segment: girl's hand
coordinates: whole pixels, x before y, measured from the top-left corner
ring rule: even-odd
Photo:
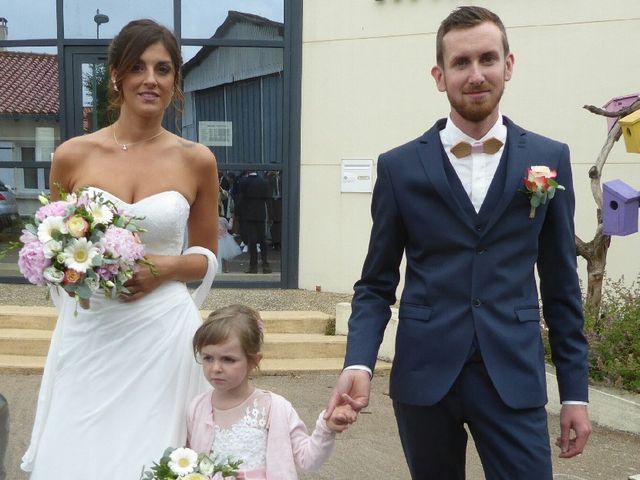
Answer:
[[[334,409],[330,417],[326,420],[328,428],[337,433],[341,433],[348,429],[349,426],[357,420],[357,413],[349,404],[338,406]]]
[[[140,263],[136,272],[131,279],[127,281],[124,285],[129,291],[129,293],[122,293],[120,297],[123,302],[130,302],[138,300],[153,291],[169,278],[168,274],[171,270],[171,265],[175,258],[171,256],[153,255],[148,255],[146,258],[149,264]]]

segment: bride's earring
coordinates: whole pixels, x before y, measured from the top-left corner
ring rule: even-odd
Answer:
[[[117,92],[119,91],[117,84],[115,80],[116,79],[112,79],[112,83],[114,91]]]

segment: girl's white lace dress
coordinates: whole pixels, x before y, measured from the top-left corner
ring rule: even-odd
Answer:
[[[214,438],[211,453],[219,462],[226,462],[228,458],[235,460],[243,460],[239,470],[245,472],[246,479],[259,479],[266,478],[266,455],[268,431],[268,422],[271,399],[269,392],[256,389],[244,402],[237,406],[227,410],[213,409],[214,427]]]

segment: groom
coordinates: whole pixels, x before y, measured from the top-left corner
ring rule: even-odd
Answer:
[[[328,415],[336,404],[348,402],[358,410],[368,404],[371,374],[395,298],[401,260],[406,254],[405,286],[401,296],[394,362],[390,379],[390,390],[404,453],[413,479],[445,480],[465,478],[466,424],[473,437],[487,479],[516,480],[551,480],[552,472],[546,410],[546,381],[538,296],[534,270],[537,266],[544,317],[547,325],[562,405],[561,416],[560,456],[566,458],[581,454],[591,430],[587,412],[587,345],[583,332],[581,296],[577,275],[573,225],[574,199],[568,146],[523,129],[501,114],[498,105],[515,64],[501,19],[489,10],[473,6],[457,8],[442,23],[437,35],[437,64],[431,71],[439,91],[446,92],[452,110],[419,138],[380,156],[372,202],[373,227],[361,279],[355,284],[345,366],[327,407]],[[557,172],[556,181],[566,189],[532,210],[523,179],[534,165],[547,179]]]

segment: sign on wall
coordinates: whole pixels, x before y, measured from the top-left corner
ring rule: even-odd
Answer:
[[[341,192],[372,192],[372,172],[373,160],[369,159],[350,159],[348,160],[342,159]]]
[[[199,142],[207,146],[223,146],[232,147],[232,121],[198,121],[198,134]]]

